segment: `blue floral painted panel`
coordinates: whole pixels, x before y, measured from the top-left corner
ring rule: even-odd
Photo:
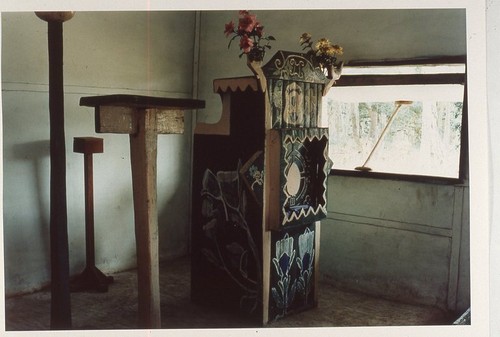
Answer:
[[[271,286],[269,312],[270,321],[276,320],[284,317],[288,314],[295,311],[300,311],[315,305],[314,300],[314,272],[315,250],[315,223],[307,225],[272,233],[272,240],[273,244],[272,255],[271,278]]]

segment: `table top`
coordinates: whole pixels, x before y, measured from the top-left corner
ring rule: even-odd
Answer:
[[[80,106],[89,106],[94,107],[107,105],[116,106],[131,106],[139,108],[168,108],[177,110],[182,109],[196,109],[205,107],[205,101],[193,99],[173,98],[157,97],[137,95],[119,94],[111,94],[113,95],[90,96],[80,98]]]

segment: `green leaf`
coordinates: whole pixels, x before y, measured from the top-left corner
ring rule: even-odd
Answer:
[[[268,36],[267,39],[270,40],[275,41],[276,39],[275,40],[274,36]]]

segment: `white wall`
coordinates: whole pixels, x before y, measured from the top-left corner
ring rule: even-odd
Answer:
[[[400,300],[428,304],[459,311],[467,309],[470,302],[469,296],[468,183],[460,187],[346,177],[329,177],[329,215],[322,228],[320,267],[325,279],[358,290]],[[310,32],[315,39],[326,37],[344,47],[344,60],[365,59],[414,58],[430,56],[466,55],[466,23],[465,10],[435,10],[370,10],[272,11],[254,11],[266,34],[275,35],[277,40],[265,60],[278,50],[300,51],[299,38],[303,32]],[[207,108],[198,115],[198,121],[215,122],[220,114],[220,97],[210,92],[213,78],[251,75],[243,59],[239,59],[237,41],[227,50],[228,39],[223,36],[224,23],[237,19],[237,11],[202,12],[200,47],[202,57],[200,61],[200,94],[207,102]]]
[[[85,264],[83,156],[72,152],[73,137],[92,136],[104,138],[104,153],[94,155],[94,188],[96,264],[104,273],[135,267],[135,245],[128,135],[95,134],[93,108],[79,107],[79,98],[85,96],[124,93],[172,97],[191,97],[195,16],[194,12],[77,12],[74,18],[64,24],[64,61],[67,179],[68,225],[71,274],[80,273]],[[29,291],[49,282],[50,277],[48,227],[49,223],[49,157],[47,24],[30,12],[22,13],[2,13],[2,84],[4,188],[3,192],[5,264],[5,285],[7,294]],[[187,254],[189,238],[189,198],[190,158],[191,136],[189,132],[184,135],[160,135],[158,139],[158,195],[160,254],[162,259]],[[191,113],[187,113],[186,129],[191,130]]]
[[[469,291],[469,239],[468,235],[469,221],[468,198],[469,190],[467,186],[452,186],[384,180],[332,176],[329,182],[329,214],[322,227],[321,270],[325,278],[343,287],[406,302],[413,302],[461,311],[466,310],[470,306]]]

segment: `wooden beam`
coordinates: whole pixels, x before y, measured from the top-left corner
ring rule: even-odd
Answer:
[[[423,84],[421,85],[442,84],[465,84],[466,79],[465,74],[426,74],[422,75],[344,75],[338,80],[336,82],[335,86],[369,86],[392,85],[416,85]]]
[[[443,56],[427,57],[404,59],[390,59],[368,60],[351,60],[345,65],[351,67],[358,67],[381,66],[391,66],[414,65],[428,65],[451,64],[464,64],[467,60],[465,55],[459,55],[455,56]]]

